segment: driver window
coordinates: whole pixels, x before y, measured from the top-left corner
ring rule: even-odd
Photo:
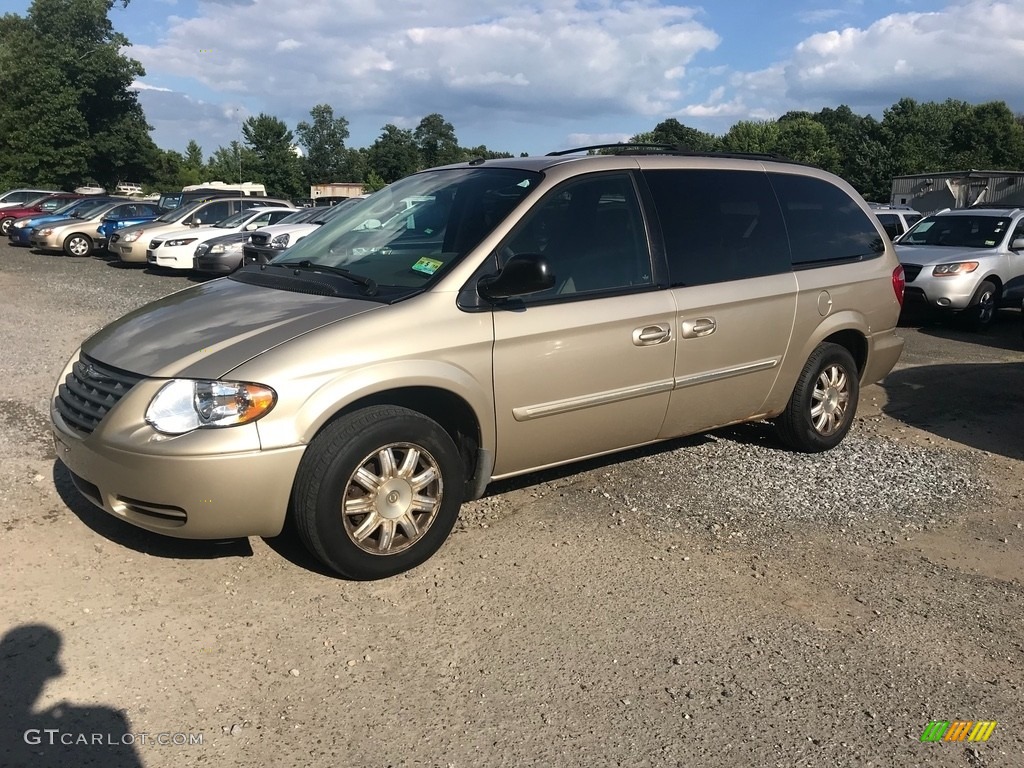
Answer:
[[[527,301],[534,302],[597,292],[614,291],[652,284],[651,266],[641,214],[631,178],[625,174],[602,174],[570,182],[561,187],[534,208],[500,251],[501,264],[516,254],[541,254],[547,259],[555,276],[555,285],[552,289],[527,297]]]

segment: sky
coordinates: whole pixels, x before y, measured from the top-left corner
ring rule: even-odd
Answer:
[[[159,147],[181,151],[194,138],[207,154],[239,137],[242,120],[262,112],[279,117],[293,130],[315,104],[325,103],[350,122],[349,147],[369,147],[388,123],[413,130],[425,114],[439,113],[454,126],[460,145],[530,155],[586,144],[624,140],[669,118],[704,131],[722,135],[738,120],[773,119],[790,110],[818,110],[845,104],[858,114],[882,117],[884,110],[905,96],[921,101],[1005,101],[1015,113],[1024,112],[1024,0],[886,0],[719,0],[702,5],[666,0],[301,0],[133,0],[124,10],[116,3],[110,19],[133,44],[125,52],[145,65],[146,75],[134,83]]]

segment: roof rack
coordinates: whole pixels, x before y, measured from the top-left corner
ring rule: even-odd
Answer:
[[[617,149],[620,153],[651,154],[669,154],[679,156],[731,158],[736,159],[767,160],[771,161],[795,163],[792,159],[780,155],[768,153],[694,151],[684,146],[664,143],[634,143],[625,142],[592,145],[550,152],[545,155],[554,157],[605,149]]]

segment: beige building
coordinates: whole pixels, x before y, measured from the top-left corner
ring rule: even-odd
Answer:
[[[311,185],[310,190],[310,197],[315,201],[321,198],[338,198],[357,197],[365,194],[363,185],[359,183],[337,182],[326,184]]]

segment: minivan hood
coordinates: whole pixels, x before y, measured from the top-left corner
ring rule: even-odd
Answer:
[[[895,249],[900,262],[906,264],[931,265],[973,260],[997,255],[997,250],[993,248],[966,248],[947,246],[918,246],[896,245]]]
[[[386,305],[361,299],[328,297],[255,286],[224,278],[183,290],[135,310],[100,330],[83,343],[82,351],[99,362],[148,377],[162,378],[181,377],[216,379],[268,349],[320,327]]]

